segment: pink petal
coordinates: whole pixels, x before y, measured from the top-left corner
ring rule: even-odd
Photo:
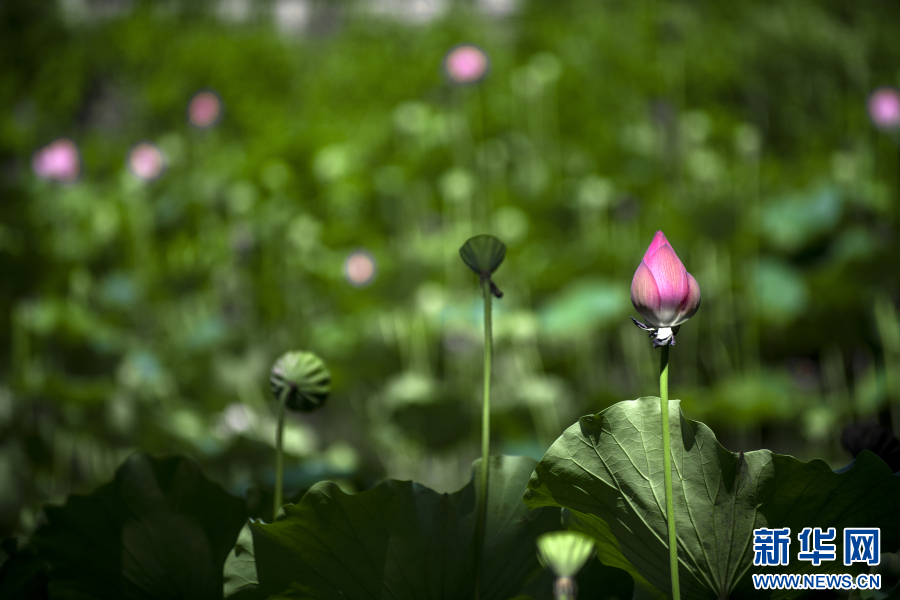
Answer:
[[[649,263],[649,259],[658,249],[664,245],[668,245],[671,246],[667,239],[662,231],[657,231],[642,260]]]
[[[676,310],[684,299],[688,292],[687,272],[675,253],[669,245],[664,245],[655,252],[646,263],[653,275],[659,290],[661,306],[672,305]]]
[[[687,272],[689,287],[688,293],[680,308],[677,320],[678,325],[689,319],[696,313],[699,308],[701,300],[700,288],[694,277]]]
[[[631,289],[631,295],[632,303],[636,310],[652,324],[656,325],[656,315],[659,309],[660,299],[658,288],[652,273],[646,263],[642,261],[637,270],[634,276]]]

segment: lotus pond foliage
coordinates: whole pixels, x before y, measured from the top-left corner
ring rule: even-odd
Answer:
[[[224,598],[716,599],[800,597],[801,590],[756,590],[753,575],[876,574],[884,581],[880,591],[854,591],[848,600],[895,598],[900,574],[900,278],[892,266],[900,238],[900,51],[888,24],[900,22],[900,5],[868,0],[850,7],[833,2],[615,2],[306,0],[101,3],[9,0],[0,8],[0,247],[4,283],[0,290],[0,512],[0,599]],[[881,563],[797,560],[766,567],[754,561],[754,529],[829,529],[877,528]]]

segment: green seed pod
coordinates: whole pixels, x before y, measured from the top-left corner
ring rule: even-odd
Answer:
[[[481,277],[489,277],[502,263],[506,254],[506,245],[496,237],[489,235],[478,235],[469,239],[460,249],[460,255],[467,266]]]
[[[594,553],[595,547],[592,539],[580,533],[569,531],[559,531],[541,535],[537,541],[539,559],[542,565],[551,569],[556,577],[572,578],[577,574]]]
[[[321,407],[325,402],[330,392],[331,375],[321,358],[310,352],[300,351],[292,351],[286,353],[277,359],[271,371],[270,380],[273,393],[277,399],[281,400],[282,394],[286,393],[285,403],[288,409],[305,412],[309,412]]]

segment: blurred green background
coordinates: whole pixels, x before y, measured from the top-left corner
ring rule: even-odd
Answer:
[[[843,426],[851,422],[900,423],[897,231],[900,222],[898,137],[872,127],[865,104],[874,88],[900,85],[899,3],[892,1],[533,0],[248,0],[141,2],[122,0],[4,0],[0,9],[0,537],[31,532],[44,504],[95,488],[132,450],[187,454],[234,494],[273,486],[275,404],[268,389],[268,370],[276,357],[290,349],[312,350],[328,362],[334,390],[324,410],[288,419],[287,495],[327,477],[358,491],[386,477],[414,479],[445,492],[463,485],[478,451],[483,326],[477,278],[462,264],[457,250],[471,234],[493,233],[510,249],[494,280],[506,295],[495,303],[494,452],[539,456],[568,425],[619,400],[657,394],[657,354],[631,320],[630,280],[656,230],[662,229],[703,292],[701,311],[682,328],[672,353],[670,390],[689,417],[708,423],[731,451],[763,448],[841,466],[852,458],[838,443]],[[483,81],[456,86],[441,69],[446,52],[461,42],[479,45],[491,60]],[[63,137],[80,151],[80,175],[70,183],[37,177],[38,152]],[[142,140],[160,151],[165,170],[144,181],[128,168],[129,151]],[[203,89],[221,98],[221,118],[202,130],[188,123],[188,103]],[[346,260],[360,251],[354,264],[376,269],[370,282],[351,285]]]

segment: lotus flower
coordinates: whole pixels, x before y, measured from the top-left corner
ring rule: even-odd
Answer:
[[[165,166],[164,158],[160,150],[153,144],[146,142],[141,142],[131,149],[128,159],[128,163],[133,174],[140,179],[147,181],[153,180],[161,174]]]
[[[38,177],[67,183],[75,181],[78,177],[80,170],[79,152],[75,144],[70,139],[60,138],[36,152],[33,158],[33,168]]]
[[[460,84],[467,84],[474,83],[482,79],[488,70],[488,57],[479,47],[472,45],[460,45],[451,50],[444,59],[444,68],[449,78],[454,82]]]
[[[868,104],[869,113],[872,120],[876,127],[886,130],[893,129],[900,127],[900,91],[891,87],[882,87],[877,90],[870,96]]]
[[[192,125],[198,128],[208,128],[212,126],[218,121],[221,111],[221,102],[218,96],[212,91],[203,91],[196,94],[191,100],[189,104],[188,111],[189,120]]]
[[[648,326],[634,320],[638,326],[649,332],[654,339],[654,346],[675,345],[674,336],[679,326],[693,316],[699,308],[701,295],[698,283],[686,270],[669,243],[662,231],[658,231],[646,252],[634,276],[631,289],[631,297],[634,308],[647,320]]]

